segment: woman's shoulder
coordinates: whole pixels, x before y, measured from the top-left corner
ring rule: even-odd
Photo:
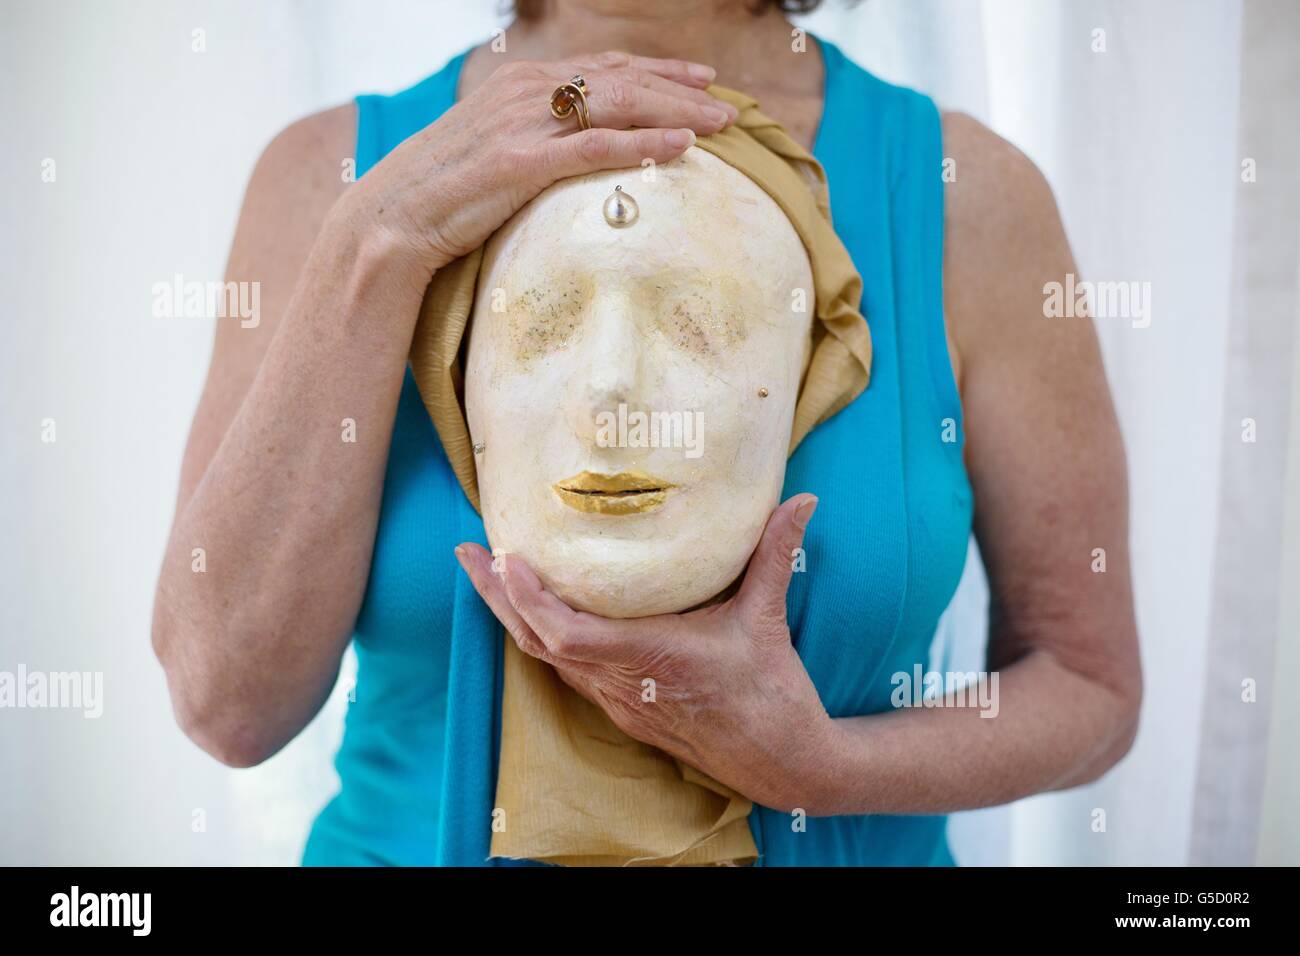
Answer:
[[[254,179],[261,171],[280,175],[291,168],[300,175],[304,169],[323,171],[328,163],[334,178],[345,183],[343,160],[351,157],[356,130],[357,112],[356,103],[348,102],[307,115],[291,123],[280,131],[267,145],[258,161]]]
[[[1048,326],[1007,321],[1009,316],[1032,315],[1041,308],[1042,282],[1072,269],[1072,256],[1053,192],[1045,176],[1026,154],[973,117],[956,111],[942,114],[944,169],[944,259],[946,319],[955,347],[954,366],[968,365],[987,350],[1009,351],[1012,346],[1024,347],[1044,334]]]
[[[978,269],[1017,249],[1040,248],[1043,240],[1060,238],[1062,230],[1056,202],[1047,180],[1035,163],[1018,148],[970,115],[959,112],[943,112],[941,120],[943,142],[946,230],[951,240],[949,250],[960,263]]]
[[[1046,180],[1034,162],[1019,149],[977,119],[963,112],[943,110],[940,115],[946,158],[954,161],[951,174],[946,180],[953,184],[961,183],[961,167],[967,167],[967,171],[978,177],[981,185],[986,187],[998,183],[1017,182],[1022,186],[1046,186]]]
[[[269,142],[258,159],[250,178],[244,199],[244,216],[252,216],[265,223],[277,223],[277,235],[295,221],[309,228],[313,235],[328,210],[355,177],[354,151],[357,115],[355,104],[347,103],[308,115],[288,125]]]

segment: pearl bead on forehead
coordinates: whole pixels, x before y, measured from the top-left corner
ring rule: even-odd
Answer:
[[[639,214],[639,208],[637,202],[618,185],[603,204],[603,214],[607,223],[614,228],[622,228],[630,225],[635,222]]]

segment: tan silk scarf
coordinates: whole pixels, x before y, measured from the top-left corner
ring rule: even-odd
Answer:
[[[491,855],[569,865],[697,865],[749,863],[758,856],[747,822],[752,805],[747,799],[657,749],[635,741],[617,729],[602,712],[562,682],[551,667],[524,654],[505,637],[504,691],[496,805],[504,827],[492,834]],[[748,96],[714,85],[708,92],[740,109],[738,122],[720,133],[700,139],[697,144],[745,174],[773,198],[792,222],[808,253],[813,273],[816,317],[811,354],[796,406],[790,444],[791,454],[811,429],[845,407],[868,386],[872,347],[867,322],[859,310],[862,284],[851,258],[832,228],[826,177],[823,168]],[[462,345],[465,341],[483,254],[480,248],[437,272],[426,292],[411,348],[410,363],[423,400],[463,490],[476,509],[480,509],[474,458],[463,406]]]

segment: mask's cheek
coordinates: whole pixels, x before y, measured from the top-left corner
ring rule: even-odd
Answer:
[[[484,405],[477,411],[489,438],[489,447],[479,461],[479,483],[483,496],[484,516],[494,545],[514,552],[531,561],[552,562],[554,553],[584,534],[582,521],[559,501],[553,490],[555,482],[591,466],[591,445],[587,435],[574,427],[570,384],[582,370],[556,356],[524,373],[502,374],[496,387],[480,390]]]

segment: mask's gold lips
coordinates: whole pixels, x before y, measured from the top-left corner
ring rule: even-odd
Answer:
[[[585,471],[552,485],[562,503],[581,512],[610,515],[626,515],[644,512],[660,506],[674,485],[661,479],[639,472],[622,472],[611,476]]]

